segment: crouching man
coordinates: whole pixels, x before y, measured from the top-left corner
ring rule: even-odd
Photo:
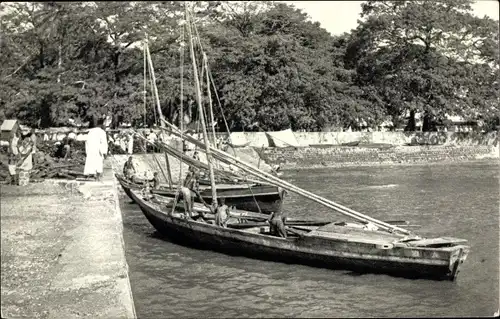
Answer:
[[[287,238],[287,236],[285,224],[286,217],[284,215],[281,211],[277,211],[272,213],[270,219],[268,220],[270,227],[270,231],[271,235],[273,235],[279,237]]]

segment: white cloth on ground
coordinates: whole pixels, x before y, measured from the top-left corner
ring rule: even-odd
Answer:
[[[102,129],[100,127],[96,127],[89,130],[86,141],[86,158],[84,170],[84,175],[94,174],[103,172],[103,164],[104,156],[108,151],[108,146],[106,132]]]

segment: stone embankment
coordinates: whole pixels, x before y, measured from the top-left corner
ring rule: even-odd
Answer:
[[[122,219],[118,201],[116,182],[107,162],[103,182],[58,181],[48,180],[42,183],[34,183],[24,187],[10,186],[2,186],[1,196],[1,304],[2,318],[135,318],[135,313],[124,250],[122,234]]]
[[[471,161],[483,159],[499,159],[499,150],[498,145],[486,145],[464,146],[444,145],[442,146],[409,146],[383,147],[379,148],[358,146],[354,147],[342,146],[319,147],[277,148],[268,148],[262,149],[261,154],[262,158],[269,164],[273,165],[278,164],[284,169],[328,167],[357,166],[367,166],[391,164],[447,163],[461,161]]]

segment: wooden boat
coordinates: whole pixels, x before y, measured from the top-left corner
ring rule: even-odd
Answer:
[[[253,184],[240,184],[217,184],[216,188],[218,198],[224,198],[227,206],[234,206],[239,209],[268,214],[279,209],[282,202],[277,186]],[[120,174],[115,174],[116,177],[126,194],[130,197],[129,189],[140,189],[144,187],[144,184],[133,183]],[[167,197],[175,197],[177,191],[176,187],[171,188],[163,184],[158,190],[152,190],[152,193]],[[207,203],[212,203],[212,198],[211,187],[206,185],[200,185],[200,194]]]
[[[446,237],[429,239],[411,238],[379,230],[367,230],[360,227],[330,223],[323,226],[287,226],[290,235],[286,238],[276,237],[269,234],[269,227],[262,226],[241,228],[231,227],[232,223],[226,228],[200,221],[185,219],[181,213],[162,210],[161,205],[145,198],[136,190],[130,190],[131,197],[139,206],[147,219],[159,233],[178,242],[236,255],[240,255],[267,260],[310,265],[338,269],[344,269],[362,273],[382,273],[409,278],[424,278],[438,280],[455,280],[462,264],[466,258],[470,248],[464,245],[464,240]]]

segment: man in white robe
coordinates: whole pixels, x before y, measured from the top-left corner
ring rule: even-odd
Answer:
[[[103,123],[102,118],[98,123],[97,127],[90,129],[87,135],[86,144],[86,160],[84,170],[84,175],[95,175],[96,180],[100,180],[103,172],[103,163],[104,159],[108,152],[108,146],[106,132],[102,129]]]

